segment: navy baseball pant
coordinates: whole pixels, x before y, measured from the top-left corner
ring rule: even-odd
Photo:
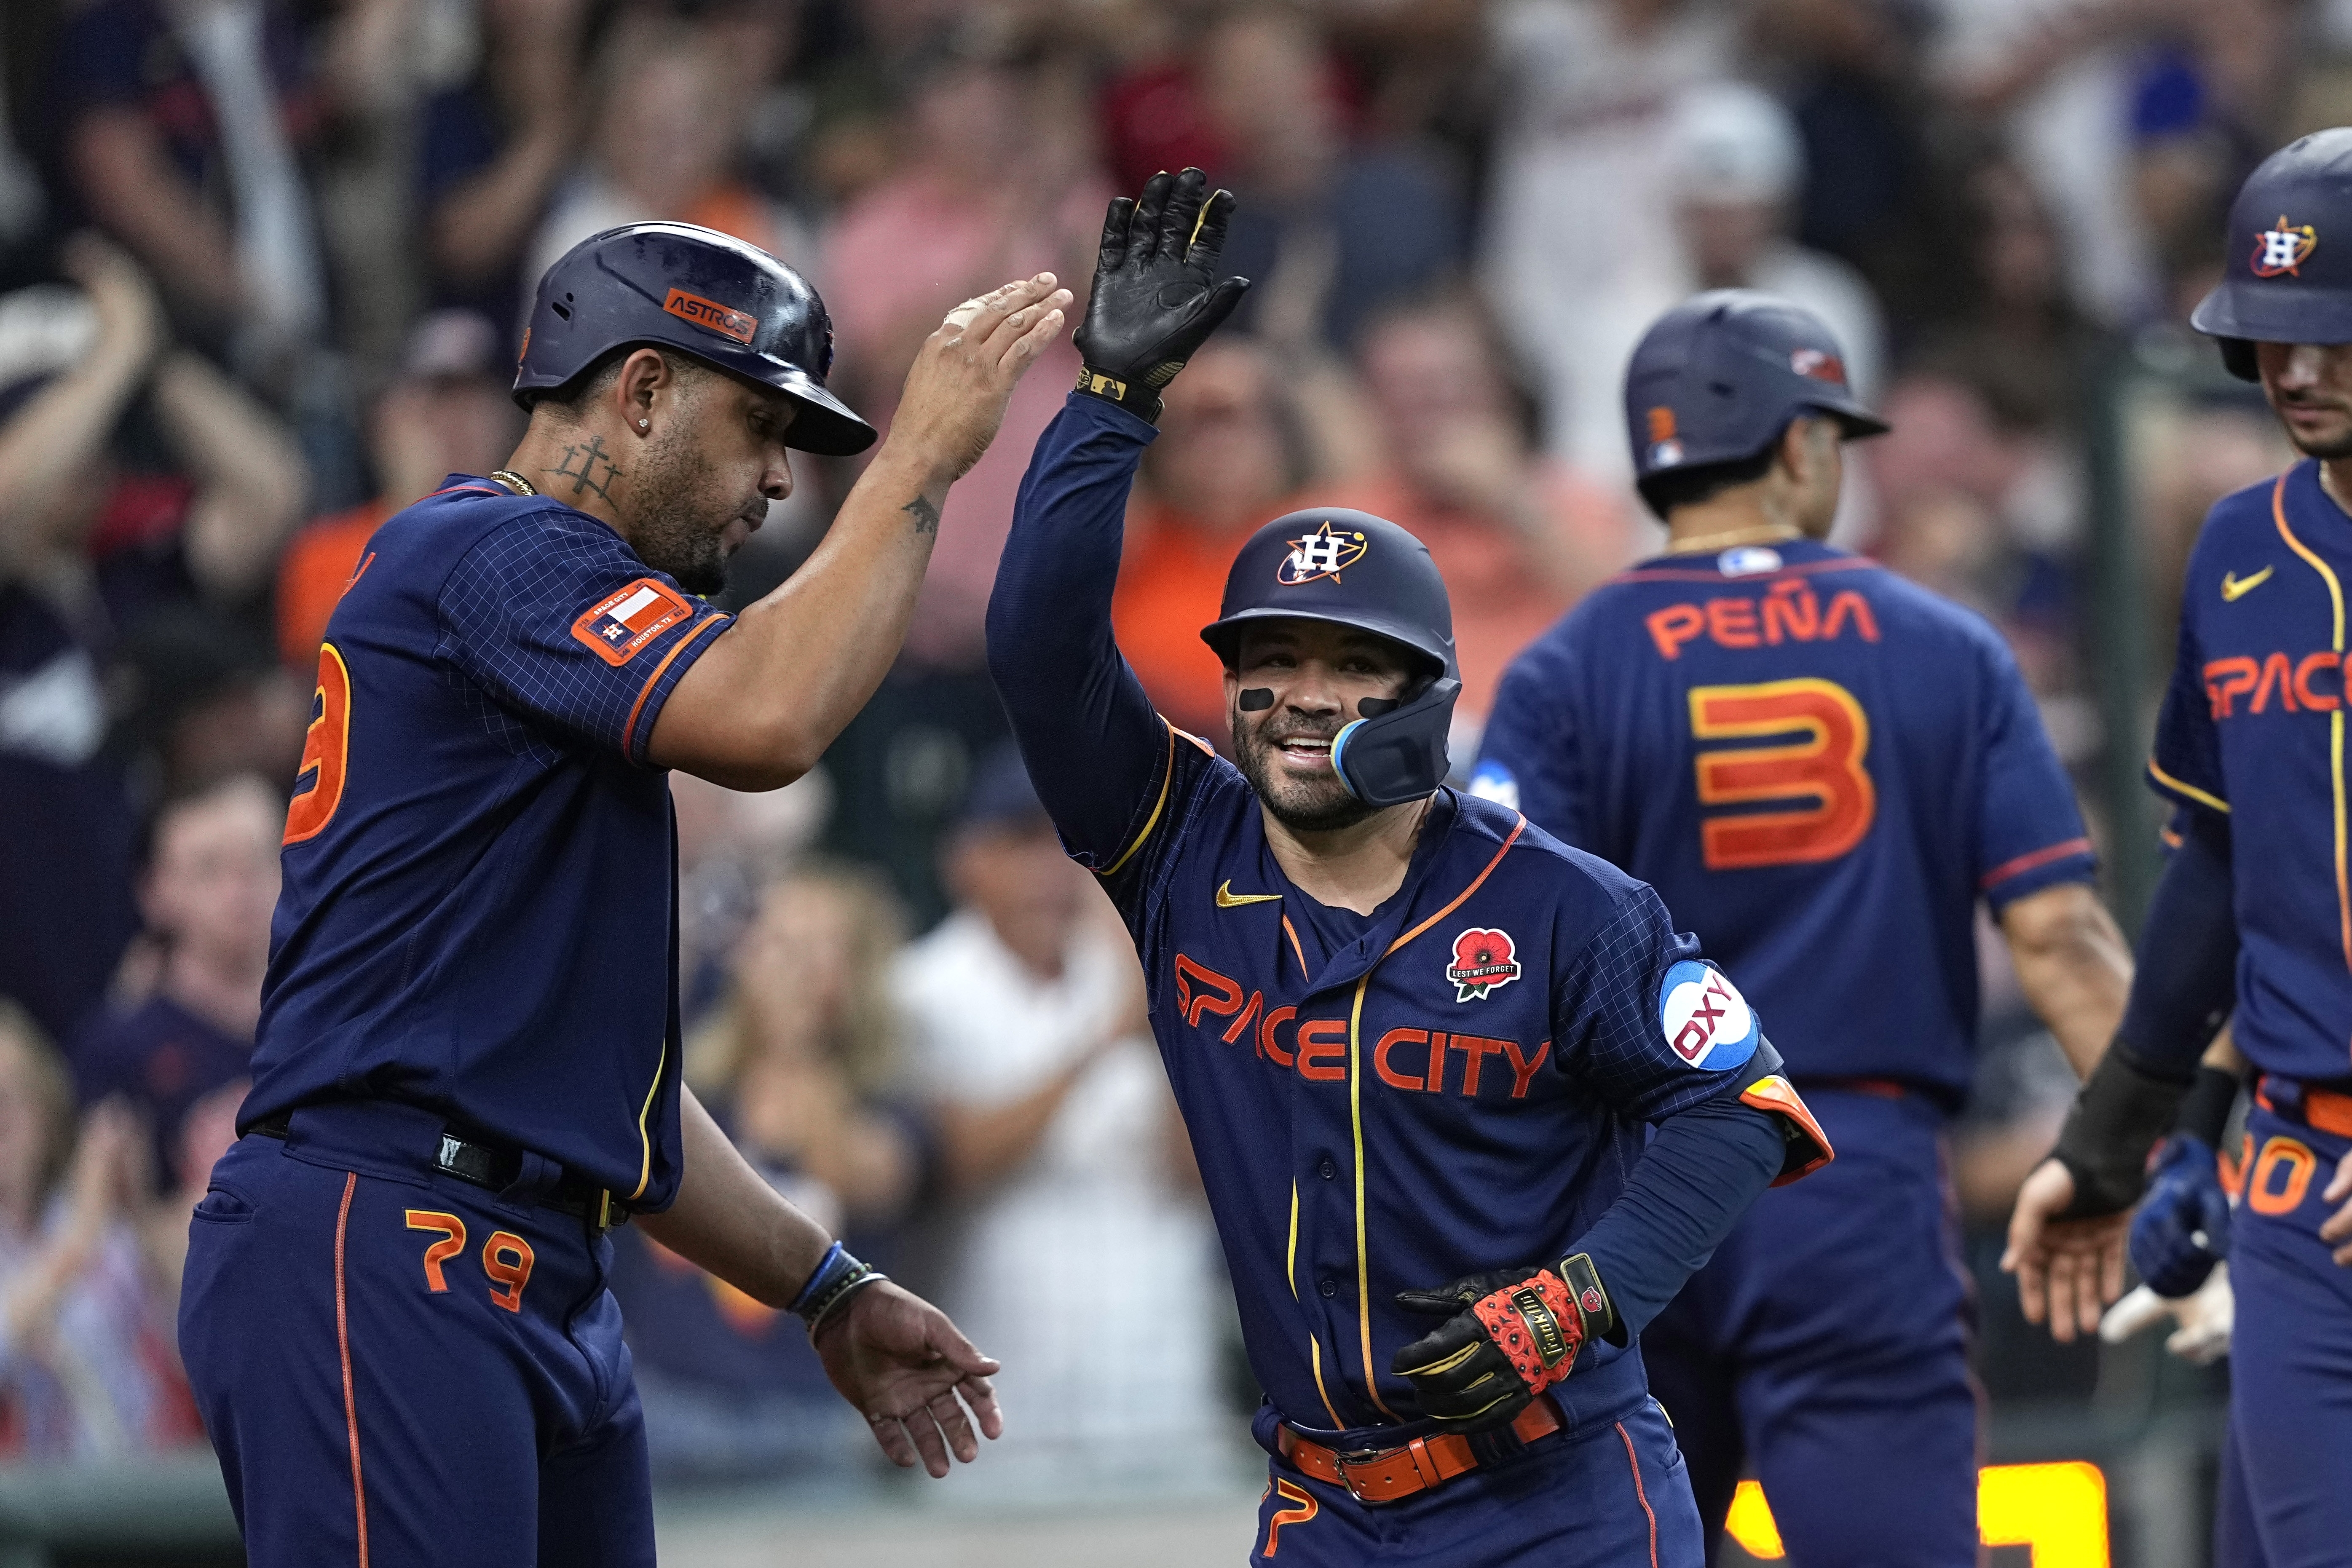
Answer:
[[[1978,1391],[1968,1365],[1974,1308],[1943,1173],[1939,1112],[1921,1097],[1806,1086],[1805,1096],[1837,1150],[1837,1160],[1801,1182],[1766,1192],[1704,1269],[1643,1334],[1652,1388],[1675,1423],[1711,1553],[1742,1472],[1752,1462],[1791,1559],[1814,1568],[1973,1568],[1977,1562]]]
[[[220,1160],[193,1219],[179,1332],[187,1369],[255,1568],[354,1564],[380,1568],[650,1565],[655,1562],[647,1452],[618,1308],[605,1286],[610,1244],[583,1220],[535,1203],[561,1172],[532,1155],[514,1186],[496,1194],[434,1169],[441,1118],[415,1108],[379,1102],[298,1109],[286,1139],[248,1134]]]

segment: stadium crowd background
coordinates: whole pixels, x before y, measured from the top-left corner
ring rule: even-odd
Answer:
[[[2115,345],[2179,320],[2219,270],[2223,204],[2258,158],[2301,131],[2352,120],[2352,4],[2251,0],[10,0],[0,11],[0,1455],[98,1459],[202,1443],[172,1352],[175,1252],[236,1110],[264,970],[281,811],[302,749],[320,629],[371,529],[446,473],[496,467],[521,425],[505,391],[529,283],[572,243],[612,224],[664,216],[715,225],[769,248],[818,282],[839,331],[835,388],[879,424],[921,336],[968,294],[1044,267],[1083,283],[1106,197],[1193,162],[1240,196],[1227,262],[1256,281],[1242,315],[1175,383],[1132,510],[1116,612],[1124,647],[1171,719],[1222,734],[1216,661],[1198,641],[1238,538],[1305,498],[1379,511],[1427,540],[1453,586],[1465,683],[1461,763],[1508,655],[1583,591],[1660,543],[1631,490],[1616,378],[1640,329],[1693,288],[1745,284],[1793,296],[1831,319],[1894,434],[1860,449],[1838,538],[1985,613],[2006,632],[2077,776],[2145,736],[2103,734],[2085,612],[2092,382]],[[983,1460],[1004,1486],[1212,1469],[1239,1453],[1248,1386],[1210,1231],[1148,1040],[1130,952],[1027,793],[982,663],[982,613],[1019,474],[1077,364],[1066,341],[1020,388],[995,448],[955,491],[905,657],[816,776],[762,798],[677,778],[692,1079],[781,1186],[874,1259],[934,1294],[1006,1368],[1013,1434]],[[663,1476],[865,1479],[872,1455],[791,1322],[623,1230],[615,1269]],[[1990,1259],[2016,1184],[2052,1139],[2072,1078],[2003,977],[1991,942],[1979,1089],[1955,1134],[1952,1171],[1982,1300],[1982,1373],[1997,1411],[2090,1396],[2099,1354],[2027,1333]],[[2134,479],[2152,606],[2165,602],[2206,505],[2286,460],[2257,400],[2191,402]],[[795,490],[737,560],[730,597],[756,598],[807,554],[856,473],[850,460],[800,460]]]

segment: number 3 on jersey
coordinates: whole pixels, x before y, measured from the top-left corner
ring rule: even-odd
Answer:
[[[313,716],[309,727],[282,843],[288,846],[305,841],[324,831],[337,810],[344,786],[348,755],[351,680],[340,652],[331,643],[321,648]]]
[[[1875,817],[1875,789],[1864,764],[1870,738],[1869,718],[1852,693],[1827,679],[1800,678],[1757,684],[1700,686],[1688,691],[1692,732],[1698,741],[1755,740],[1769,737],[1802,737],[1776,745],[1701,747],[1695,760],[1698,797],[1703,808],[1810,799],[1815,803],[1801,809],[1708,815],[1702,822],[1704,862],[1709,870],[1747,869],[1830,861],[1849,852],[1866,835]]]

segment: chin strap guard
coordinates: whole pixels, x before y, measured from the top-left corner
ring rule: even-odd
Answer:
[[[1449,676],[1437,678],[1414,697],[1399,705],[1383,705],[1381,699],[1366,699],[1359,707],[1366,715],[1341,728],[1331,741],[1332,766],[1351,796],[1370,805],[1385,808],[1428,797],[1444,782],[1449,768],[1447,744],[1454,707],[1461,691],[1461,682]]]

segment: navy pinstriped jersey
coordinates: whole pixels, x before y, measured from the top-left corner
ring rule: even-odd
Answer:
[[[1021,691],[1009,705],[1029,770],[1074,855],[1096,870],[1133,936],[1144,967],[1153,1028],[1219,1228],[1252,1369],[1276,1409],[1293,1423],[1325,1429],[1387,1425],[1416,1414],[1410,1383],[1388,1372],[1392,1354],[1432,1326],[1394,1305],[1397,1291],[1567,1254],[1625,1190],[1650,1122],[1753,1086],[1778,1061],[1755,1014],[1673,924],[1653,891],[1494,803],[1439,790],[1398,890],[1369,916],[1317,904],[1290,883],[1273,856],[1259,800],[1239,769],[1160,719],[1113,643],[1108,604],[1128,486],[1150,428],[1104,401],[1076,394],[1042,438],[1024,484],[991,612],[992,655],[1002,684],[1014,666],[998,644],[1022,639],[1052,692]],[[1641,1397],[1639,1356],[1594,1343],[1575,1375],[1553,1389],[1576,1420]]]
[[[1501,685],[1471,788],[1517,804],[1533,820],[1653,884],[1772,1022],[1794,1075],[1903,1080],[1956,1103],[1969,1084],[1978,1009],[1973,915],[1979,896],[1995,906],[2061,881],[2090,879],[2095,868],[2075,800],[2009,652],[1989,623],[1863,559],[1807,540],[1652,560],[1607,583],[1519,655]]]
[[[320,1097],[377,1096],[413,1102],[554,1159],[645,1209],[667,1206],[679,1176],[674,837],[667,775],[645,762],[653,725],[677,681],[730,621],[646,567],[609,527],[559,503],[453,475],[449,487],[402,511],[379,528],[329,624],[307,747],[285,834],[284,875],[244,1125]]]
[[[2233,1032],[2241,1051],[2262,1071],[2313,1082],[2352,1078],[2352,888],[2347,885],[2346,586],[2352,583],[2352,522],[2319,486],[2317,462],[2305,460],[2281,476],[2223,498],[2211,508],[2185,575],[2177,662],[2159,720],[2147,777],[2160,794],[2189,809],[2227,818],[2234,873],[2234,911],[2241,941]]]

